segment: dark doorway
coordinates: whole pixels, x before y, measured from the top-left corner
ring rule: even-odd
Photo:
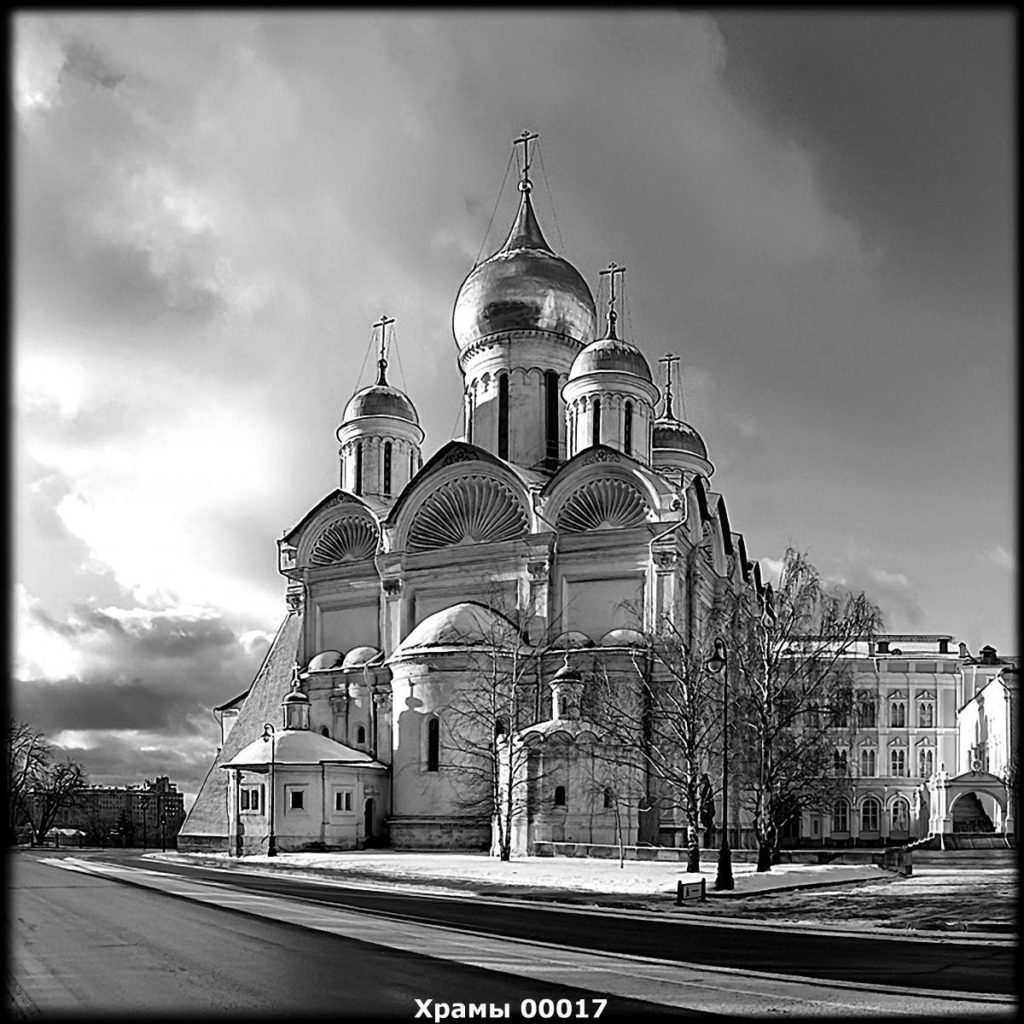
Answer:
[[[375,799],[370,798],[365,801],[364,810],[364,846],[369,847],[375,845],[376,837],[374,833]]]

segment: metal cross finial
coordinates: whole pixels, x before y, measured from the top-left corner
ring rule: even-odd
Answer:
[[[600,271],[600,277],[609,276],[609,308],[607,316],[608,322],[608,336],[613,339],[617,337],[615,330],[617,315],[615,307],[615,280],[616,274],[624,275],[626,268],[618,266],[613,260],[605,270]]]
[[[382,315],[381,320],[372,325],[375,331],[379,327],[381,331],[380,340],[380,353],[378,361],[379,374],[377,384],[380,385],[386,384],[386,378],[385,373],[387,365],[386,354],[386,327],[395,322],[395,318],[391,318],[386,315]]]
[[[524,148],[524,152],[522,174],[522,179],[519,186],[521,192],[529,192],[532,186],[529,176],[530,163],[529,156],[529,143],[538,139],[540,135],[530,132],[528,129],[523,131],[521,136],[513,140],[513,146],[522,144]]]
[[[668,353],[657,361],[666,365],[666,386],[665,395],[666,407],[665,414],[668,418],[675,419],[673,395],[672,390],[672,365],[680,361],[678,356]]]

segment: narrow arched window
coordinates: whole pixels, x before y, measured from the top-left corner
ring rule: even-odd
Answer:
[[[440,745],[439,726],[439,720],[435,717],[431,717],[427,723],[427,736],[426,767],[428,772],[435,772],[439,771],[439,749]]]
[[[498,715],[495,721],[494,734],[496,739],[500,739],[508,734],[508,721],[505,716]]]
[[[633,407],[632,403],[627,401],[624,408],[623,445],[623,450],[626,455],[632,455],[632,447]]]
[[[357,442],[355,449],[354,483],[353,490],[356,495],[362,495],[363,450],[362,447],[362,442]]]
[[[501,373],[498,380],[498,457],[505,459],[509,458],[509,379],[507,373]]]
[[[364,726],[360,725],[357,729],[356,734],[356,743],[361,745],[366,743],[366,731]]]
[[[601,431],[601,403],[599,399],[593,400],[592,417],[592,445],[596,446],[600,443]]]
[[[326,726],[322,726],[320,730],[321,735],[329,738],[330,735],[329,730]]]
[[[873,832],[879,830],[880,820],[880,805],[877,799],[870,797],[863,802],[861,810],[861,831],[866,832]]]
[[[610,809],[614,807],[614,793],[610,787],[605,787],[603,795],[603,805],[605,809]]]
[[[411,450],[409,456],[409,479],[411,480],[415,474],[415,452]]]
[[[835,803],[833,808],[832,821],[832,828],[833,832],[837,832],[844,833],[849,831],[849,806],[846,800],[841,799]]]
[[[555,788],[554,797],[554,806],[566,806],[566,788],[560,785]]]
[[[548,462],[552,464],[557,463],[558,457],[558,419],[558,375],[556,371],[549,370],[545,372],[545,423],[546,455]]]
[[[386,441],[383,448],[383,492],[384,496],[390,496],[392,488],[392,442]]]

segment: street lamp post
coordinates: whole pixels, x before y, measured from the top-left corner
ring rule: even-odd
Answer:
[[[166,813],[161,810],[159,821],[160,821],[161,837],[161,851],[166,852],[165,828],[166,822]]]
[[[274,798],[275,782],[275,757],[276,731],[272,723],[265,723],[262,739],[271,743],[271,762],[269,782],[269,822],[268,857],[273,857],[277,855],[274,812],[275,802]]]
[[[140,799],[140,806],[142,811],[143,827],[143,850],[147,848],[148,835],[147,834],[147,824],[149,800],[148,796],[142,796]]]
[[[724,640],[717,636],[714,640],[714,653],[708,660],[706,664],[709,671],[715,674],[722,672],[723,688],[723,725],[722,768],[722,835],[714,889],[718,891],[734,889],[734,883],[728,835],[728,755],[729,739],[728,716],[729,701],[728,680],[728,651]]]

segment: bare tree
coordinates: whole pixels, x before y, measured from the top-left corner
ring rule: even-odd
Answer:
[[[42,843],[46,833],[53,825],[62,810],[73,802],[75,797],[85,787],[86,777],[82,767],[67,758],[56,760],[54,750],[41,733],[29,724],[8,720],[6,779],[8,790],[9,842],[13,839],[15,827],[25,820],[32,828],[36,842]]]
[[[665,617],[656,632],[644,635],[645,646],[632,653],[632,670],[627,679],[599,668],[596,703],[610,742],[602,745],[601,753],[631,774],[649,779],[650,797],[656,795],[659,812],[678,811],[686,824],[688,872],[699,872],[701,837],[715,816],[708,773],[711,756],[721,731],[721,703],[717,683],[705,668],[700,649],[691,649],[674,623]]]
[[[471,652],[470,685],[461,690],[445,711],[447,764],[454,769],[453,782],[461,792],[460,804],[466,809],[490,816],[492,828],[492,853],[505,861],[512,856],[514,822],[528,809],[531,780],[527,767],[531,756],[529,746],[518,741],[519,730],[535,722],[544,645],[535,648],[526,641],[529,613],[507,608],[507,602],[496,599],[489,611],[492,616],[479,634],[463,638],[467,649]]]
[[[61,811],[70,804],[86,784],[86,777],[81,766],[67,759],[44,765],[37,774],[28,799],[30,821],[38,844],[44,842],[46,834],[56,821]]]
[[[776,589],[766,588],[765,602],[759,609],[737,604],[732,617],[729,649],[730,717],[734,723],[729,755],[740,793],[752,811],[758,850],[757,871],[768,871],[777,858],[782,830],[802,810],[825,811],[849,785],[845,770],[837,771],[837,745],[850,721],[854,696],[854,671],[850,655],[881,628],[881,611],[863,594],[827,586],[805,553],[788,548]]]
[[[9,719],[7,726],[6,749],[6,784],[8,803],[8,843],[14,843],[17,828],[28,818],[27,796],[42,765],[48,762],[52,752],[41,731],[26,723]]]

